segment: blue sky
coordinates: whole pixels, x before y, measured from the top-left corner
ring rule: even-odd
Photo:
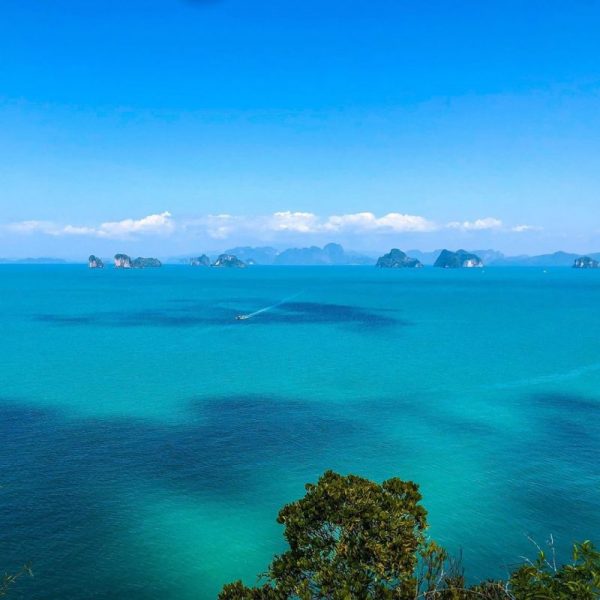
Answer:
[[[220,249],[238,244],[307,245],[335,240],[362,251],[388,248],[495,247],[508,253],[600,250],[600,3],[595,1],[540,1],[264,0],[86,0],[3,0],[0,23],[0,256],[51,255],[73,257],[118,251],[165,255]]]

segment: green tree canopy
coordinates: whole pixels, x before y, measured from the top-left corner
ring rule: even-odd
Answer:
[[[417,485],[394,478],[380,485],[357,476],[343,476],[328,470],[316,484],[307,484],[305,497],[284,507],[276,520],[285,527],[284,535],[290,549],[275,558],[267,570],[263,587],[248,588],[240,581],[225,586],[219,596],[220,600],[530,600],[600,600],[600,554],[589,541],[574,545],[573,562],[559,567],[540,550],[537,561],[526,561],[505,581],[488,581],[467,587],[462,569],[436,544],[425,539],[426,514]]]
[[[30,565],[24,565],[18,572],[14,573],[4,573],[4,575],[0,577],[0,597],[3,597],[7,595],[9,591],[21,576],[26,575],[33,576],[33,574]]]
[[[553,557],[549,560],[541,549],[536,562],[529,562],[516,570],[511,576],[508,587],[512,596],[518,600],[536,600],[541,599],[564,600],[598,600],[600,596],[600,553],[589,540],[573,546],[572,563],[557,568]]]
[[[290,549],[274,559],[267,574],[269,583],[262,588],[250,590],[239,582],[225,587],[219,597],[223,600],[238,598],[299,598],[304,599],[399,598],[415,592],[414,574],[417,561],[417,551],[424,541],[423,533],[426,527],[426,511],[420,504],[421,497],[416,484],[393,478],[380,485],[363,478],[351,475],[345,477],[328,470],[315,485],[307,484],[305,498],[284,507],[279,513],[278,522],[285,526],[284,535]]]

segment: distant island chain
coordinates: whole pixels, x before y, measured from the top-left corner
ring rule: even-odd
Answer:
[[[351,265],[374,265],[378,268],[392,269],[405,268],[423,269],[426,253],[412,252],[421,255],[421,259],[394,248],[376,260],[360,255],[346,252],[339,244],[328,244],[322,248],[317,247],[289,249],[279,254],[272,248],[237,248],[238,252],[230,251],[220,254],[213,260],[206,254],[178,261],[194,267],[232,268],[242,269],[252,265],[328,265],[332,266]],[[479,254],[461,249],[454,251],[442,249],[433,262],[434,267],[447,269],[480,268],[484,267],[484,262]],[[568,266],[565,261],[571,261],[570,266],[577,269],[600,269],[600,261],[595,256],[576,256],[558,252],[544,257],[531,257],[531,262],[521,266]],[[131,258],[128,254],[116,253],[113,259],[115,269],[140,269],[161,267],[163,263],[158,258],[146,257]],[[88,259],[89,269],[102,269],[105,265],[103,260],[95,255],[90,255]],[[511,260],[504,263],[497,258],[492,258],[491,266],[520,266]],[[486,253],[492,254],[493,250]],[[557,264],[552,264],[553,259]]]
[[[212,264],[210,258],[205,255],[189,259],[190,266],[203,266],[221,268],[244,268],[248,265],[233,255],[227,254],[221,254]],[[155,268],[162,267],[162,262],[156,258],[152,258],[138,257],[133,259],[127,254],[118,253],[114,257],[114,267],[120,269],[132,269]],[[104,268],[104,261],[99,257],[95,255],[90,255],[88,259],[88,266],[92,269],[100,269]]]

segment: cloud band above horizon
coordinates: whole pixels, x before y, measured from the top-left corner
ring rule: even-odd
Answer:
[[[391,212],[378,217],[372,211],[338,215],[320,216],[311,212],[278,211],[269,215],[245,216],[228,214],[208,215],[198,217],[175,219],[169,210],[137,219],[129,218],[118,221],[109,221],[94,225],[77,225],[38,220],[28,220],[6,224],[1,228],[11,233],[21,235],[41,234],[55,237],[78,236],[119,240],[136,239],[147,236],[169,236],[181,231],[222,241],[241,233],[251,233],[260,238],[270,239],[287,234],[306,235],[337,233],[351,235],[367,234],[428,233],[450,230],[462,232],[492,231],[520,233],[539,231],[539,227],[523,224],[507,226],[500,219],[493,217],[439,223],[422,216]]]

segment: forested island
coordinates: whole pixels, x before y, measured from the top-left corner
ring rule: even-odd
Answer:
[[[211,266],[217,268],[232,268],[241,269],[246,268],[247,264],[242,261],[234,255],[228,254],[221,254],[215,261]]]
[[[418,259],[407,256],[407,254],[395,248],[388,253],[380,257],[375,265],[380,268],[422,268],[423,264]]]
[[[126,254],[119,253],[114,256],[114,264],[115,268],[124,269],[133,269],[156,268],[161,267],[162,265],[161,261],[156,258],[151,258],[139,257],[132,259]]]
[[[92,269],[99,269],[104,267],[104,264],[102,260],[98,257],[94,255],[90,255],[88,259],[88,267]]]
[[[600,268],[600,261],[594,259],[588,256],[578,258],[574,260],[573,268],[582,269],[596,269]]]
[[[434,267],[450,269],[461,268],[479,268],[483,267],[483,262],[479,256],[461,249],[455,252],[444,249],[434,264]]]

